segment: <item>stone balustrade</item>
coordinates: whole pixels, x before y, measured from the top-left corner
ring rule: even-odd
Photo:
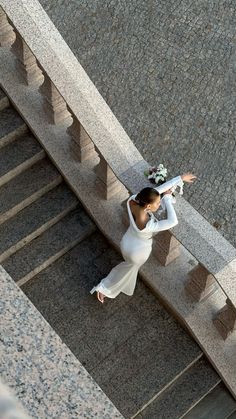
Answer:
[[[143,187],[149,185],[143,174],[148,165],[121,126],[89,78],[40,5],[37,0],[0,0],[0,41],[2,46],[12,45],[11,51],[16,55],[16,67],[19,71],[21,79],[28,85],[40,83],[39,90],[43,97],[44,111],[50,124],[68,124],[71,118],[72,124],[67,129],[80,163],[90,159],[96,161],[99,155],[100,161],[94,168],[99,184],[100,198],[107,200],[113,198],[123,185],[131,194],[136,193]],[[183,198],[178,198],[176,206],[179,224],[169,231],[158,234],[154,246],[154,254],[161,264],[165,266],[172,262],[179,256],[182,245],[196,258],[199,264],[189,272],[189,277],[186,283],[186,298],[192,298],[196,301],[201,301],[213,292],[216,287],[221,287],[225,294],[226,304],[219,312],[213,321],[224,340],[235,329],[236,317],[236,300],[235,296],[236,282],[235,267],[236,249],[228,242]]]

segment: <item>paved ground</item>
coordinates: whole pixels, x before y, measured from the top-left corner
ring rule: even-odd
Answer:
[[[107,301],[104,305],[99,304],[94,296],[89,295],[89,290],[121,260],[119,256],[99,232],[95,232],[50,266],[24,285],[22,289],[54,329],[82,363],[102,389],[126,418],[131,417],[185,369],[189,368],[190,376],[182,376],[180,382],[176,381],[172,393],[172,400],[175,410],[171,414],[168,401],[165,406],[156,399],[153,407],[154,415],[148,411],[144,417],[149,419],[165,417],[174,418],[179,417],[216,384],[219,379],[216,373],[204,357],[198,361],[201,351],[197,344],[193,341],[172,316],[168,314],[148,288],[140,280],[132,298],[121,294],[116,299]],[[154,413],[161,408],[167,414],[162,416]]]
[[[150,163],[162,162],[169,168],[170,174],[176,174],[188,170],[192,170],[199,175],[199,181],[185,192],[186,198],[236,246],[236,225],[233,221],[236,215],[236,196],[235,185],[236,163],[235,126],[235,106],[236,70],[234,66],[236,34],[236,4],[230,0],[200,0],[196,2],[188,0],[115,0],[76,0],[68,2],[64,0],[40,0],[42,4],[92,79],[135,144]]]

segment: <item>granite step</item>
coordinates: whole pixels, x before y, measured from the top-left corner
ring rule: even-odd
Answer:
[[[182,417],[187,411],[215,387],[222,380],[212,368],[203,355],[198,361],[197,361],[163,391],[155,397],[145,406],[143,408],[140,413],[134,416],[136,419],[164,419],[168,417],[168,419],[174,419]]]
[[[0,111],[8,107],[9,107],[10,103],[8,98],[2,89],[0,89]]]
[[[37,274],[50,265],[72,248],[80,242],[92,234],[96,230],[96,226],[81,207],[77,207],[57,223],[31,242],[5,260],[2,265],[10,275],[18,284],[20,286],[32,278]]]
[[[122,260],[99,231],[80,243],[50,266],[23,285],[22,289],[37,308],[69,347],[95,380],[124,416],[128,418],[135,414],[154,396],[163,389],[186,369],[200,358],[202,353],[201,349],[169,313],[165,310],[147,287],[139,280],[133,298],[122,294],[113,300],[107,300],[103,306],[89,292],[92,287],[108,274],[111,268]]]
[[[0,129],[0,148],[13,141],[20,136],[25,134],[28,130],[27,126],[16,110],[11,107],[8,107],[0,111],[0,122],[1,120]]]
[[[64,182],[44,195],[10,219],[0,225],[0,264],[18,250],[37,237],[57,222],[78,205],[78,200],[70,190]]]
[[[236,416],[236,402],[222,382],[221,382],[195,406],[187,413],[180,418],[187,419],[229,419],[227,418],[233,419],[234,415]]]
[[[29,135],[25,135],[7,145],[0,150],[0,187],[6,183],[19,174],[30,167],[35,163],[45,157],[45,152],[40,145],[33,136]]]
[[[32,203],[41,196],[58,185],[62,181],[62,177],[58,171],[46,157],[40,161],[36,163],[31,167],[12,179],[1,187],[0,188],[0,224],[1,224],[13,216],[18,212]]]

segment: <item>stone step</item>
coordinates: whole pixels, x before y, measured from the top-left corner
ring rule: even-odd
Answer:
[[[131,417],[140,409],[155,395],[165,387],[201,356],[202,352],[198,346],[172,317],[166,311],[147,287],[140,281],[132,298],[122,294],[113,300],[107,300],[103,306],[89,293],[90,289],[104,277],[121,259],[100,232],[96,232],[75,247],[46,269],[22,286],[22,289],[75,355],[81,361],[92,376],[125,417]]]
[[[40,145],[33,136],[29,135],[25,135],[7,145],[0,150],[0,187],[6,183],[19,174],[30,167],[35,163],[45,157],[45,152]]]
[[[69,212],[77,206],[78,201],[74,194],[70,191],[65,183],[63,183],[50,191],[26,208],[4,223],[0,225],[0,263],[1,263],[25,245],[41,234],[65,216]]]
[[[27,126],[16,110],[15,111],[12,107],[8,107],[0,111],[0,122],[1,120],[0,129],[0,148],[13,141],[20,136],[25,134],[28,130]]]
[[[0,189],[0,224],[1,224],[13,216],[18,212],[32,203],[41,196],[58,185],[62,181],[62,177],[55,167],[50,162],[46,157],[5,184]]]
[[[175,381],[163,391],[155,397],[145,406],[143,408],[140,413],[134,416],[136,419],[166,419],[164,418],[173,419],[180,418],[185,413],[220,382],[220,378],[203,356],[189,368]]]
[[[8,98],[5,94],[1,88],[0,91],[0,111],[1,111],[6,108],[9,107],[10,103]]]
[[[221,382],[195,406],[186,414],[181,417],[187,419],[226,419],[230,418],[231,419],[236,418],[236,402],[230,394],[222,382]]]
[[[11,276],[18,283],[19,287],[47,267],[77,244],[93,233],[97,228],[81,207],[78,207],[69,213],[61,220],[45,232],[4,261],[2,265]]]

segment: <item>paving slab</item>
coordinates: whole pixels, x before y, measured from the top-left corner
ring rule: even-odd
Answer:
[[[180,417],[196,403],[220,381],[220,378],[217,374],[211,367],[204,357],[193,363],[195,364],[186,371],[171,385],[152,401],[140,414],[137,418],[150,419],[175,419]]]
[[[10,107],[7,108],[2,110],[1,109],[0,116],[1,123],[0,130],[0,148],[4,145],[9,141],[11,141],[16,138],[16,136],[20,134],[27,131],[27,127],[24,121],[23,120],[14,108]]]
[[[0,189],[0,224],[28,205],[61,182],[62,178],[60,174],[55,167],[51,164],[49,160],[45,158],[34,165],[5,184]]]
[[[96,227],[81,207],[78,207],[65,216],[65,217],[34,240],[12,255],[1,264],[15,281],[20,281],[20,284],[29,279],[45,268],[63,254],[82,240],[95,231]]]
[[[186,368],[202,355],[200,349],[193,343],[189,337],[173,320],[167,313],[160,310],[160,312],[150,319],[145,321],[139,319],[140,329],[129,338],[124,345],[120,345],[115,351],[100,364],[91,373],[108,396],[112,398],[115,404],[126,417],[129,417],[138,411],[182,372]]]
[[[134,414],[170,381],[184,369],[201,356],[202,352],[198,346],[172,317],[165,310],[144,284],[139,282],[133,298],[121,295],[114,300],[107,300],[103,306],[89,292],[93,285],[109,272],[112,267],[121,260],[120,256],[113,250],[98,231],[79,244],[56,262],[22,286],[22,289],[46,319],[84,365],[108,396],[126,417]],[[208,371],[212,370],[209,365]]]
[[[22,247],[29,241],[38,236],[44,231],[59,220],[77,205],[78,201],[73,194],[63,182],[62,184],[50,191],[42,197],[26,208],[21,211],[14,217],[0,225],[0,260],[1,262]]]
[[[32,418],[37,419],[66,419],[87,418],[122,419],[122,416],[88,373],[38,311],[0,265],[1,301],[1,358],[0,371],[2,380],[10,387]],[[7,417],[20,419],[20,416],[12,412]]]
[[[40,145],[32,135],[26,135],[12,142],[1,149],[0,150],[0,186],[2,185],[18,174],[22,171],[29,167],[34,163],[45,156],[45,152]]]
[[[235,399],[231,396],[222,383],[220,383],[208,394],[194,407],[187,414],[182,417],[185,419],[226,419],[236,417],[236,403]]]

